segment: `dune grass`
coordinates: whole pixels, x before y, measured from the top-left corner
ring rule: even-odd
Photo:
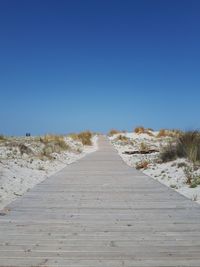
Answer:
[[[8,140],[7,139],[4,135],[0,134],[0,142],[4,141]]]
[[[119,134],[120,132],[120,131],[115,129],[111,129],[108,134],[108,136],[112,136],[116,134]]]
[[[169,137],[179,137],[183,132],[179,130],[175,129],[160,129],[157,135],[158,138]]]
[[[149,151],[150,148],[149,147],[145,142],[141,142],[140,145],[139,150],[142,151]]]
[[[142,126],[137,126],[134,130],[134,132],[138,134],[145,133],[145,128]]]
[[[169,132],[165,129],[160,129],[157,135],[158,138],[166,137],[169,136]]]
[[[191,161],[191,162],[196,163],[200,162],[200,132],[198,131],[188,131],[183,133],[182,133],[178,136],[174,142],[169,144],[168,146],[164,148],[160,155],[163,162],[165,162],[176,159],[177,158],[186,158]]]
[[[149,136],[153,136],[153,132],[152,134],[153,130],[154,129],[148,128],[144,128],[143,126],[139,126],[135,128],[134,131],[135,133],[140,134],[148,134]]]
[[[92,133],[89,131],[85,131],[78,134],[78,139],[81,140],[81,141],[83,145],[87,145],[91,146],[92,144]]]
[[[83,145],[87,145],[91,146],[92,144],[92,138],[93,134],[89,131],[85,131],[78,133],[79,134],[73,133],[69,135],[73,140],[77,140],[81,142]]]
[[[117,136],[115,140],[124,142],[128,142],[129,140],[129,138],[124,135],[121,135],[121,134]]]
[[[52,153],[59,153],[63,151],[69,150],[70,149],[69,145],[65,142],[64,136],[60,135],[53,135],[49,134],[42,137],[41,136],[40,140],[44,145],[44,147],[41,154],[43,155],[41,156],[45,156],[49,158],[50,158]]]
[[[41,142],[43,142],[45,144],[53,143],[60,147],[63,150],[67,150],[69,147],[65,141],[64,136],[60,135],[45,135],[45,136],[41,138]]]

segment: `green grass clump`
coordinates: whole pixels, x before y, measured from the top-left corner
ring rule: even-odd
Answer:
[[[200,186],[200,176],[194,176],[196,177],[192,177],[194,178],[192,179],[190,187],[192,188],[196,188],[199,184]]]

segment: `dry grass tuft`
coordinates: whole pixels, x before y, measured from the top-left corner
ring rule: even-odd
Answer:
[[[6,141],[7,139],[4,135],[0,134],[0,143],[2,141]]]
[[[164,162],[176,159],[177,158],[186,158],[193,162],[194,163],[200,162],[200,132],[196,131],[189,131],[179,135],[176,139],[174,143],[170,143],[162,152],[160,156],[161,156],[162,161]]]
[[[177,153],[178,157],[185,157],[192,161],[192,162],[196,162],[200,161],[200,132],[196,131],[190,131],[180,135],[178,139],[176,147],[177,149]]]
[[[166,137],[170,136],[169,133],[169,131],[165,129],[161,129],[157,135],[158,138]]]
[[[77,134],[76,133],[72,133],[68,136],[70,137],[74,140],[79,141],[84,145],[88,145],[91,146],[92,144],[92,138],[93,134],[89,131],[85,131]]]
[[[183,132],[179,130],[173,130],[175,129],[169,130],[165,129],[161,129],[157,135],[158,138],[167,137],[179,137],[182,133],[183,135]]]
[[[149,164],[149,162],[145,160],[141,162],[138,162],[136,165],[136,169],[138,170],[143,169],[147,169]]]
[[[92,144],[92,133],[89,131],[85,131],[83,132],[82,132],[77,135],[79,140],[81,141],[83,145],[87,145],[91,146]]]
[[[120,134],[121,135],[117,136],[115,140],[124,142],[128,142],[129,140],[130,139],[125,136]]]
[[[134,132],[138,134],[145,133],[145,128],[143,126],[139,126],[135,128],[134,131]]]
[[[111,129],[108,134],[110,136],[112,136],[119,133],[121,132],[115,129]]]
[[[147,128],[147,129],[142,126],[138,126],[140,127],[136,127],[134,130],[135,133],[140,134],[148,134],[150,136],[154,136],[152,132],[153,132],[153,129],[149,128]]]
[[[59,153],[63,151],[69,150],[70,149],[69,145],[65,142],[64,137],[65,136],[57,135],[52,135],[48,134],[43,137],[40,138],[40,141],[45,145],[42,151],[42,156],[45,156],[49,158],[53,157],[50,155],[53,153]]]
[[[147,128],[147,130],[153,132],[155,130],[152,128]]]
[[[194,188],[198,186],[199,184],[200,186],[200,175],[196,174],[194,174],[194,168],[190,167],[186,167],[184,171],[186,176],[186,184],[187,184],[192,188]]]
[[[32,150],[27,146],[21,143],[21,144],[18,145],[20,153],[21,153],[21,155],[25,154],[29,155],[33,155],[34,154]]]
[[[145,129],[145,133],[149,135],[150,136],[154,136],[154,135],[151,130]]]
[[[139,150],[142,151],[146,151],[146,152],[150,150],[149,146],[145,143],[143,142],[141,142],[140,145]]]
[[[178,137],[182,135],[183,133],[184,135],[184,132],[178,129],[174,129],[170,130],[170,133],[172,137]]]
[[[71,137],[73,140],[77,140],[75,141],[79,140],[78,135],[79,134],[73,133],[72,133],[67,136]]]
[[[59,135],[47,135],[43,137],[41,141],[46,144],[51,143],[53,143],[60,147],[63,150],[68,150],[69,148],[68,144],[65,142],[64,137],[65,136]]]
[[[177,158],[176,145],[177,144],[169,143],[167,147],[166,145],[165,149],[164,147],[160,155],[161,160],[162,162],[166,162],[174,160]]]

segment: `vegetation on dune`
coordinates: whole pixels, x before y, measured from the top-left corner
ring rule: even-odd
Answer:
[[[19,150],[22,156],[24,154],[30,155],[33,155],[34,154],[31,148],[30,148],[26,145],[21,143],[19,144],[18,145]]]
[[[152,134],[153,130],[154,129],[148,128],[144,128],[143,126],[139,126],[135,128],[134,131],[135,133],[140,134],[148,134],[149,136],[153,136],[153,132]]]
[[[200,186],[200,175],[195,173],[195,171],[194,173],[195,169],[194,166],[186,166],[184,170],[185,175],[187,179],[186,181],[186,185],[187,184],[192,188],[194,188],[198,186],[199,184]]]
[[[172,129],[173,130],[164,129],[160,129],[157,135],[158,138],[167,137],[174,137],[179,136],[182,132],[180,130],[176,130]],[[148,134],[150,136],[156,136],[152,133],[155,131],[151,128],[146,128],[142,126],[139,126],[134,129],[134,131],[135,133],[140,134]]]
[[[157,135],[158,138],[167,137],[179,137],[182,133],[182,131],[178,130],[171,129],[173,130],[165,129],[160,129],[159,133]]]
[[[169,136],[169,132],[165,129],[161,129],[157,135],[158,138],[166,137]]]
[[[72,151],[73,149],[70,145],[68,141],[66,136],[62,135],[48,134],[47,135],[39,137],[30,138],[22,137],[15,137],[8,139],[1,135],[0,138],[0,142],[7,141],[5,144],[9,149],[10,153],[11,155],[13,150],[16,155],[18,151],[21,156],[26,155],[38,157],[42,159],[48,158],[51,159],[53,158],[53,153],[60,153],[66,151]],[[77,134],[69,135],[70,137],[79,141],[84,145],[92,145],[92,133],[88,131],[87,131]],[[81,152],[80,147],[77,150],[77,152]]]
[[[166,162],[174,160],[177,158],[176,148],[176,144],[170,143],[165,147],[163,148],[160,154],[160,159],[161,157],[162,162]]]
[[[138,170],[143,169],[147,169],[149,164],[149,162],[145,160],[144,161],[138,162],[136,165],[136,169]]]
[[[139,151],[149,151],[150,148],[149,147],[146,143],[142,142],[140,144]]]
[[[0,134],[0,143],[2,141],[6,141],[7,139],[4,135]]]
[[[143,126],[139,126],[135,128],[134,131],[136,133],[140,134],[145,132],[145,128]]]
[[[78,134],[78,139],[81,140],[81,141],[83,145],[87,145],[91,146],[92,144],[92,133],[89,131],[85,131]]]
[[[190,187],[192,188],[196,188],[199,184],[200,186],[200,176],[198,175],[194,175],[194,176],[191,182]]]
[[[50,158],[52,153],[59,153],[63,151],[69,150],[70,149],[69,145],[65,142],[64,136],[60,135],[52,135],[48,134],[43,137],[40,138],[40,140],[44,145],[41,155]]]
[[[74,140],[79,140],[78,135],[79,134],[74,133],[70,133],[68,136]]]
[[[47,134],[49,135],[45,135],[45,136],[40,138],[40,141],[45,144],[51,143],[55,143],[56,144],[62,148],[64,149],[68,149],[68,145],[66,143],[64,139],[64,136],[60,135],[53,135]]]
[[[165,162],[176,159],[177,158],[186,158],[191,161],[191,162],[196,163],[200,162],[200,132],[198,131],[190,131],[179,134],[179,135],[174,142],[170,143],[168,146],[164,148],[160,155],[163,162]]]
[[[112,136],[116,134],[120,133],[120,131],[115,129],[111,129],[108,134],[108,136]]]
[[[128,142],[129,140],[129,138],[124,135],[119,134],[121,135],[117,136],[115,140],[117,141]]]
[[[152,128],[147,128],[147,130],[153,132],[155,130]]]
[[[91,146],[92,144],[92,136],[93,136],[91,132],[89,131],[83,131],[83,132],[76,134],[77,133],[73,133],[69,135],[73,140],[77,140],[81,142],[83,145],[87,145]]]
[[[193,162],[195,162],[200,161],[200,132],[196,131],[191,132],[191,131],[183,134],[178,138],[177,149],[177,153],[179,157],[186,157]]]

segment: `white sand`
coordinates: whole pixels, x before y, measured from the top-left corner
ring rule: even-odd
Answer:
[[[53,153],[54,159],[48,160],[50,159],[43,160],[37,157],[25,154],[21,155],[16,147],[12,148],[8,147],[1,143],[0,148],[0,209],[4,208],[7,205],[12,201],[18,197],[24,194],[25,192],[51,175],[65,167],[66,165],[78,160],[83,157],[87,154],[93,152],[98,149],[97,142],[97,135],[92,138],[93,144],[92,146],[83,146],[80,142],[72,140],[71,138],[67,137],[65,141],[71,148],[70,153],[69,151],[58,153]],[[28,146],[34,151],[37,151],[40,147],[39,141],[34,143]]]
[[[142,172],[164,184],[172,188],[178,192],[191,199],[194,200],[200,204],[200,185],[195,188],[191,188],[186,182],[187,178],[185,172],[185,168],[192,168],[193,164],[185,159],[179,159],[172,161],[164,163],[158,163],[159,157],[159,152],[148,154],[137,154],[131,155],[123,154],[124,151],[134,151],[140,149],[142,143],[152,149],[156,149],[161,150],[162,146],[164,146],[170,141],[170,137],[156,138],[157,132],[152,132],[154,136],[150,136],[147,134],[125,133],[116,134],[110,138],[112,143],[118,151],[119,154],[122,158],[129,166],[136,167],[138,163],[146,161],[150,163],[146,169],[141,169]],[[116,139],[120,134],[129,138],[128,143]],[[191,170],[192,175],[196,175],[200,176],[200,169],[195,170]],[[179,166],[183,164],[186,166]]]

